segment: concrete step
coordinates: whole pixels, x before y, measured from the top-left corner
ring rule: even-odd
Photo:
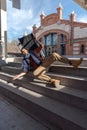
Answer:
[[[64,85],[68,87],[72,87],[78,89],[84,90],[87,91],[87,77],[80,77],[82,76],[78,77],[80,76],[75,76],[63,74],[58,74],[55,72],[48,72],[47,75],[51,76],[53,78],[60,80],[60,85]]]
[[[62,66],[64,65],[51,65],[49,69],[49,72],[51,72],[59,74],[61,74],[65,75],[63,74],[71,76],[72,75],[73,76],[86,77],[87,77],[87,67],[79,67],[76,69],[73,68],[69,66],[64,66],[66,65]],[[4,65],[6,66],[1,66],[0,69],[1,71],[8,72],[10,71],[10,73],[15,73],[15,74],[19,72],[20,74],[21,70],[21,66],[19,65],[11,65],[13,66],[9,65]]]
[[[21,67],[17,66],[4,65],[6,66],[2,66],[0,67],[0,71],[5,72],[12,74],[17,74],[21,72]]]
[[[78,89],[72,87],[68,87],[65,85],[56,85],[56,88],[53,88],[51,85],[44,81],[44,82],[40,80],[36,79],[32,79],[29,75],[21,79],[13,81],[12,79],[13,75],[8,74],[1,72],[0,73],[0,79],[2,79],[8,82],[9,84],[9,82],[14,84],[18,86],[21,86],[28,89],[39,93],[54,99],[58,101],[64,102],[64,103],[75,106],[75,107],[80,108],[86,110],[87,110],[87,91]]]
[[[83,60],[81,64],[78,66],[83,67],[87,67],[87,58],[83,58]],[[57,61],[56,61],[52,64],[57,65],[62,65],[67,66],[65,65],[69,66],[70,65]],[[72,55],[71,58],[70,57],[66,57],[68,58],[72,60],[77,60],[81,57],[75,58],[77,57],[74,57],[72,59]]]
[[[79,67],[76,69],[73,68],[69,66],[61,65],[51,65],[50,70],[49,68],[49,72],[53,72],[59,74],[65,74],[74,76],[78,76],[81,77],[79,76],[83,77],[87,77],[87,67]]]
[[[4,96],[0,94],[0,130],[49,130],[50,127],[46,127],[44,124],[39,121],[35,120],[36,119],[32,117],[25,113],[16,106],[12,100],[7,100],[9,99]],[[52,130],[55,130],[53,129],[52,128],[51,126],[51,129]]]
[[[79,68],[75,70],[73,68],[60,66],[51,66],[51,68],[50,68],[48,73],[47,74],[56,79],[60,80],[60,84],[63,85],[67,86],[68,87],[72,87],[77,88],[83,90],[87,90],[87,75],[86,77],[87,72],[86,74],[87,69],[85,68]],[[21,68],[19,67],[8,66],[4,66],[2,67],[1,68],[1,72],[6,72],[6,73],[14,75],[19,73],[21,72]],[[28,72],[30,73],[30,77],[32,72]],[[59,71],[59,72],[56,71],[60,70]],[[72,73],[74,74],[71,74]]]
[[[21,62],[19,63],[14,62],[10,62],[6,64],[9,66],[18,67],[21,67]]]
[[[43,95],[30,90],[22,87],[21,85],[19,86],[14,85],[9,83],[10,84],[5,83],[7,82],[3,80],[1,81],[0,82],[0,92],[2,93],[6,96],[10,98],[21,106],[23,107],[21,108],[26,108],[27,113],[32,113],[37,117],[40,119],[50,123],[59,128],[62,130],[87,130],[87,111],[83,111],[82,109],[78,109],[76,108],[65,104]]]

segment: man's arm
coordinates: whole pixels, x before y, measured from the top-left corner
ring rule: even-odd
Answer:
[[[21,77],[22,76],[26,75],[28,73],[26,72],[22,72],[19,74],[14,76],[13,79],[14,80],[15,80]]]
[[[39,42],[39,44],[40,46],[34,50],[35,53],[39,53],[44,47],[44,44]]]

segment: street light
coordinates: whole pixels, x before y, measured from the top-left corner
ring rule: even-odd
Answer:
[[[85,5],[87,8],[87,0],[85,0]]]
[[[15,8],[20,9],[21,8],[20,4],[21,6],[20,1],[22,0],[9,0],[12,1],[12,6]]]
[[[74,1],[82,7],[87,10],[87,0],[72,0]]]

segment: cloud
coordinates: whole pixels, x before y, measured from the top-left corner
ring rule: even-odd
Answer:
[[[31,9],[27,10],[20,10],[20,11],[16,9],[14,10],[13,8],[13,11],[9,13],[8,18],[8,22],[7,20],[8,26],[8,32],[11,31],[11,33],[13,29],[14,33],[13,31],[14,36],[16,33],[14,32],[18,32],[18,35],[19,33],[20,35],[19,31],[20,33],[21,31],[24,32],[22,30],[26,30],[28,26],[31,26],[31,22],[30,22],[33,17],[32,10]],[[30,31],[31,31],[31,30],[29,27]]]
[[[8,39],[15,39],[21,36],[23,36],[23,35],[25,31],[29,33],[32,31],[32,27],[34,24],[39,25],[40,21],[40,16],[41,10],[42,10],[40,6],[41,6],[41,3],[39,2],[33,3],[36,1],[34,0],[31,2],[30,2],[27,0],[25,0],[23,5],[23,2],[22,5],[22,9],[20,10],[13,8],[12,9],[11,3],[12,5],[11,1],[8,1],[7,10],[8,10],[7,15],[7,19],[8,35]],[[35,5],[36,7],[37,8],[38,6],[38,9],[35,10]],[[42,0],[38,0],[40,1]]]
[[[84,22],[82,23],[87,23],[87,16],[85,15],[78,17],[77,21]]]
[[[26,24],[30,23],[29,22],[32,18],[33,17],[32,10],[26,10],[28,11],[24,10],[19,10],[21,11],[16,10],[14,11],[12,12],[14,13],[10,13],[8,19],[8,21],[9,29],[10,27],[15,29],[16,30],[17,30],[22,27],[23,28]]]

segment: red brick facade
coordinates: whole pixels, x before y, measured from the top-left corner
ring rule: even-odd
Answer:
[[[87,23],[77,22],[76,20],[76,16],[74,12],[71,13],[70,16],[69,20],[64,20],[62,17],[62,7],[60,4],[59,7],[57,9],[57,13],[51,14],[47,16],[46,17],[44,13],[43,12],[40,16],[40,20],[41,24],[38,28],[35,24],[33,27],[33,32],[38,40],[44,42],[45,47],[45,51],[47,55],[55,51],[61,54],[61,55],[72,56],[81,56],[86,57],[87,55]]]

